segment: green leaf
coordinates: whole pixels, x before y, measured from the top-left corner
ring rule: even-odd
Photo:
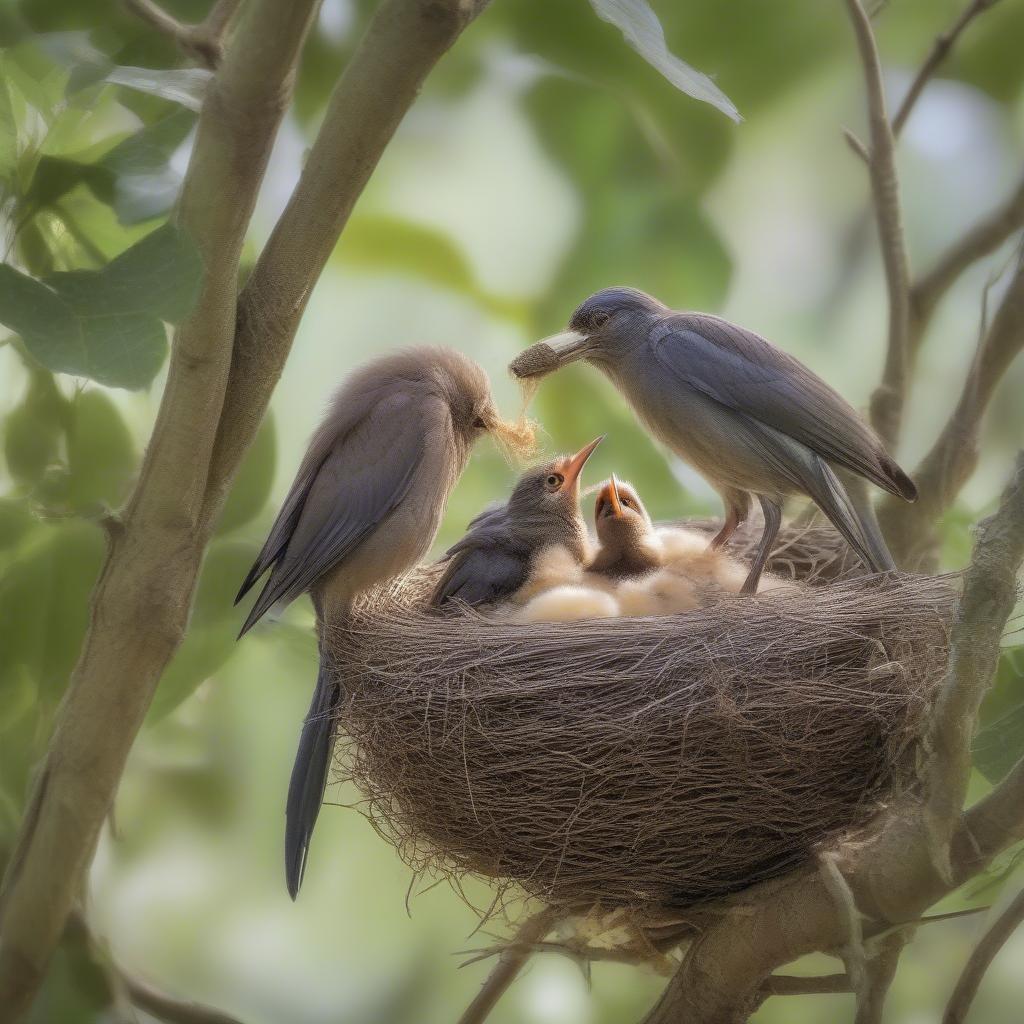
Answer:
[[[131,67],[115,67],[105,77],[106,81],[165,99],[196,112],[200,110],[213,73],[203,68],[155,69]]]
[[[217,527],[218,534],[225,534],[251,521],[261,512],[269,497],[276,470],[277,442],[275,424],[272,414],[268,414],[243,460],[225,505]]]
[[[21,541],[37,521],[32,514],[26,500],[12,497],[2,497],[0,501],[0,552],[7,551],[14,547]]]
[[[59,444],[63,429],[65,401],[57,389],[51,376],[43,371],[34,371],[24,400],[8,415],[4,424],[4,454],[11,477],[22,484],[35,485],[58,456]]]
[[[710,104],[738,123],[742,119],[734,104],[707,76],[686,64],[669,51],[663,30],[657,16],[645,0],[589,0],[599,18],[616,26],[622,33],[628,44],[678,89],[694,98]]]
[[[0,681],[0,733],[6,732],[19,724],[28,712],[35,706],[37,697],[36,688],[30,673],[23,665],[18,665]]]
[[[1024,755],[1024,645],[1002,651],[995,682],[983,705],[981,719],[983,726],[975,737],[972,746],[973,763],[992,784],[998,782]]]
[[[124,498],[136,466],[136,457],[130,433],[115,405],[107,395],[95,388],[79,393],[74,399],[67,448],[69,477],[67,500],[71,507],[86,510],[98,505],[115,506]]]
[[[7,670],[21,664],[32,674],[41,692],[56,700],[63,693],[69,675],[78,655],[88,622],[90,595],[102,562],[105,546],[100,530],[93,524],[73,520],[34,529],[0,577],[0,651],[4,652],[0,666],[0,680],[9,678]]]
[[[9,266],[0,265],[0,323],[19,333],[32,356],[47,369],[87,377],[111,386],[138,389],[149,385],[162,364],[167,351],[166,334],[161,321],[178,322],[186,316],[197,298],[202,278],[202,264],[196,247],[172,225],[165,225],[140,241],[99,271],[78,271],[51,275],[44,282],[36,281]]]
[[[336,258],[341,262],[363,269],[385,269],[392,272],[410,272],[419,277],[455,291],[472,294],[478,291],[473,271],[462,253],[453,242],[435,229],[385,214],[365,214],[354,217],[343,234],[336,251]]]

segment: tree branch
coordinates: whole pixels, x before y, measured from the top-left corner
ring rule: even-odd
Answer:
[[[299,184],[259,258],[239,300],[238,323],[228,395],[218,433],[206,502],[207,516],[222,505],[225,490],[267,408],[273,389],[281,374],[312,287],[333,250],[360,193],[429,72],[488,0],[385,0],[377,10],[364,37],[331,96],[319,134],[307,158]]]
[[[174,40],[182,50],[211,69],[218,67],[223,55],[223,39],[229,24],[241,0],[217,0],[206,19],[198,24],[187,24],[179,21],[165,11],[153,0],[125,0],[128,8],[158,31]]]
[[[1024,757],[1000,783],[982,799],[971,806],[964,814],[962,820],[962,841],[954,845],[954,870],[959,878],[969,878],[1000,853],[1024,839]]]
[[[888,292],[889,316],[887,351],[882,380],[871,399],[871,422],[886,445],[892,449],[899,438],[909,372],[910,274],[903,229],[894,137],[887,113],[880,62],[870,21],[859,0],[846,0],[863,68],[866,89],[870,143],[868,168]]]
[[[928,81],[946,58],[960,36],[974,18],[995,5],[999,0],[971,0],[954,22],[948,29],[936,37],[931,50],[914,79],[892,120],[893,135],[898,136],[911,113]]]
[[[971,767],[971,743],[981,702],[991,684],[998,662],[1001,637],[1017,598],[1016,574],[1024,558],[1024,452],[1018,455],[1014,475],[1002,497],[999,509],[979,525],[971,563],[966,573],[957,616],[952,629],[949,667],[932,712],[928,736],[929,762],[927,768],[927,816],[937,829],[935,837],[948,858],[953,832],[960,820]],[[951,863],[946,865],[949,876],[953,874]]]
[[[863,989],[858,993],[855,1024],[882,1024],[884,1013],[885,1000],[896,972],[901,954],[907,940],[902,929],[882,939],[880,950],[865,964],[865,983]]]
[[[202,555],[239,460],[251,441],[282,368],[308,296],[359,193],[429,70],[484,5],[480,0],[385,0],[341,79],[298,188],[236,304],[238,256],[276,129],[289,99],[297,55],[316,6],[315,0],[249,0],[203,108],[178,217],[203,254],[206,273],[200,303],[175,337],[167,385],[140,477],[125,515],[125,529],[111,547],[93,597],[91,625],[32,796],[0,895],[0,1022],[17,1019],[32,1000],[87,866],[135,737],[163,671],[182,638]]]
[[[238,259],[276,130],[288,102],[295,63],[316,5],[314,0],[249,0],[220,70],[213,78],[200,115],[196,139],[177,214],[178,223],[197,245],[206,269],[197,306],[175,335],[167,381],[154,431],[119,536],[113,537],[93,595],[89,630],[56,720],[47,755],[39,772],[0,893],[0,1021],[16,1020],[31,1002],[75,900],[128,755],[163,670],[182,638],[203,549],[199,519],[213,442],[227,384],[235,317]]]
[[[974,950],[957,982],[943,1016],[943,1024],[963,1024],[972,1003],[986,972],[998,953],[1024,919],[1024,891],[1021,891],[986,932]]]
[[[515,979],[531,955],[537,943],[544,939],[557,920],[555,913],[549,907],[528,918],[517,932],[515,937],[502,951],[496,964],[480,990],[459,1019],[458,1024],[482,1024],[501,997]]]
[[[896,561],[902,566],[926,571],[934,568],[934,530],[941,516],[951,505],[973,472],[977,461],[980,432],[985,413],[998,384],[1024,345],[1024,262],[1023,258],[1018,264],[999,308],[981,339],[958,402],[941,434],[913,474],[920,495],[914,505],[887,498],[879,506],[879,519]]]

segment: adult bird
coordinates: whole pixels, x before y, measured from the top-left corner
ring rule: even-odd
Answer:
[[[564,456],[526,471],[517,482],[507,502],[488,509],[472,520],[463,538],[447,551],[443,558],[447,565],[435,588],[431,602],[437,607],[456,600],[472,606],[495,604],[510,598],[527,582],[539,553],[553,548],[564,549],[577,564],[586,561],[589,536],[579,508],[579,477],[584,465],[603,438],[599,437],[571,456]]]
[[[519,355],[510,368],[519,377],[538,376],[582,357],[606,373],[628,400],[643,423],[662,442],[701,473],[721,495],[727,511],[724,526],[711,542],[714,549],[722,546],[748,515],[752,494],[760,500],[765,525],[760,544],[742,592],[754,593],[781,524],[781,508],[786,495],[803,494],[811,498],[864,562],[876,573],[895,568],[866,494],[859,485],[847,490],[834,469],[866,480],[910,502],[918,492],[912,480],[886,452],[878,438],[842,397],[801,363],[760,336],[714,315],[673,311],[653,297],[632,288],[614,287],[597,292],[576,309],[566,331],[541,342]]]
[[[609,480],[600,488],[595,504],[595,528],[599,547],[596,554],[588,567],[590,571],[612,579],[618,579],[646,574],[663,564],[663,552],[652,521],[636,490],[627,482],[619,482],[613,473]]]
[[[448,348],[419,347],[374,360],[353,373],[335,395],[312,441],[269,535],[236,598],[236,605],[269,569],[269,576],[238,634],[243,636],[272,606],[284,606],[306,591],[312,595],[320,638],[320,665],[313,697],[301,731],[287,796],[285,841],[286,881],[291,898],[296,898],[304,874],[311,837],[324,794],[334,739],[333,713],[342,698],[342,684],[324,643],[324,625],[343,621],[356,594],[413,566],[426,554],[434,538],[450,492],[466,464],[473,443],[487,431],[503,431],[484,370],[472,360]]]

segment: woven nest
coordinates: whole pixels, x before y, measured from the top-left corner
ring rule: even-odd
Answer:
[[[466,611],[441,615],[423,608],[437,570],[425,566],[364,598],[349,622],[328,634],[348,692],[340,713],[339,773],[359,785],[370,821],[415,870],[490,877],[567,912],[691,907],[793,869],[821,845],[864,822],[894,790],[914,785],[920,729],[947,657],[946,627],[954,599],[947,581],[925,577],[863,578],[843,569],[848,555],[830,530],[784,532],[771,567],[812,583],[756,599],[725,596],[715,605],[674,616],[523,625]],[[732,553],[744,556],[750,534],[739,537]]]

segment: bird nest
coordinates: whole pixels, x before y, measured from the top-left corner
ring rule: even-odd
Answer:
[[[953,594],[946,580],[919,576],[862,577],[842,569],[849,554],[829,529],[789,530],[780,537],[772,567],[810,582],[754,599],[724,595],[716,604],[674,616],[525,625],[465,610],[440,614],[424,607],[437,570],[426,566],[362,598],[349,621],[326,634],[348,691],[339,713],[338,771],[359,785],[370,821],[412,867],[458,878],[476,874],[510,885],[567,913],[690,907],[792,870],[823,844],[864,822],[894,791],[915,785],[920,730],[945,664]],[[740,535],[732,551],[741,558],[752,539]]]

